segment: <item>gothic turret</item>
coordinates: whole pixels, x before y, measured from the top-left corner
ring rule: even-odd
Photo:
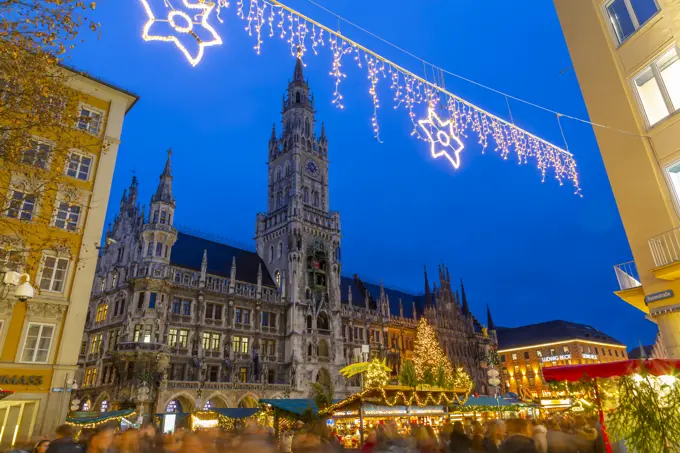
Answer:
[[[489,331],[495,331],[496,329],[495,325],[493,321],[489,306],[487,305],[487,326]]]
[[[426,265],[424,268],[424,276],[425,298],[425,308],[429,308],[432,304],[432,300],[428,278]]]
[[[463,282],[461,278],[461,290],[462,308],[461,308],[463,315],[467,316],[471,315],[463,283]]]

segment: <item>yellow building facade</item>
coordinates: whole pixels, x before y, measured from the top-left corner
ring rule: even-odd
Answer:
[[[680,34],[680,0],[554,0],[555,5],[591,121],[608,127],[593,127],[632,252],[632,261],[616,265],[614,269],[619,283],[616,293],[620,298],[637,308],[658,325],[668,355],[673,358],[680,358],[680,117],[680,63],[678,45]]]
[[[10,182],[0,187],[1,196],[10,201],[2,213],[3,221],[0,234],[4,238],[13,237],[18,247],[9,247],[6,239],[0,253],[0,283],[9,270],[28,274],[36,294],[27,300],[20,300],[10,286],[3,284],[0,296],[0,388],[10,395],[0,400],[0,446],[4,447],[45,435],[53,436],[55,428],[64,421],[70,405],[70,389],[73,382],[103,228],[124,117],[138,99],[135,95],[73,70],[61,68],[68,73],[67,82],[78,94],[78,115],[90,120],[77,122],[70,133],[77,137],[81,134],[88,146],[59,154],[49,151],[59,147],[58,138],[45,131],[34,133],[35,145],[25,152],[21,161],[33,178],[40,179],[41,171],[59,171],[57,179],[48,183],[54,186],[45,189],[42,196],[27,196],[21,193],[21,181],[27,173],[0,167],[0,171],[9,172],[2,179]],[[57,248],[47,249],[40,246],[46,237]],[[77,194],[65,203],[64,192]],[[36,157],[40,151],[47,157],[40,161]],[[17,253],[22,255],[20,260],[13,259]],[[38,217],[49,219],[45,222],[37,221]]]

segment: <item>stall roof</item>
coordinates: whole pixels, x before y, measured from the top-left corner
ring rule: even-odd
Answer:
[[[106,420],[120,417],[124,417],[135,413],[135,409],[127,409],[123,410],[111,412],[107,412],[99,416],[95,417],[83,417],[67,418],[66,421],[73,424],[85,424],[98,423],[102,422]]]
[[[645,360],[631,360],[594,364],[576,365],[553,367],[547,367],[543,369],[543,375],[547,381],[579,381],[584,378],[607,378],[646,372],[656,376],[671,374],[677,374],[680,370],[680,360],[650,359]]]
[[[294,414],[301,415],[311,407],[313,413],[318,414],[318,408],[313,399],[259,399],[260,403],[268,404],[274,407]],[[333,400],[334,404],[342,400]]]
[[[211,408],[210,411],[215,412],[223,416],[234,419],[242,419],[249,418],[261,410],[258,408]]]

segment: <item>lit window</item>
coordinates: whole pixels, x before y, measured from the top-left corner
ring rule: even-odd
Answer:
[[[634,79],[634,85],[649,125],[652,126],[680,108],[680,65],[677,48],[673,47],[640,72]]]
[[[36,200],[36,196],[27,194],[17,190],[13,190],[7,211],[7,216],[11,218],[16,218],[22,220],[30,221],[33,218]]]
[[[176,346],[178,338],[178,330],[174,328],[170,328],[169,330],[168,337],[168,344],[171,348],[172,347]]]
[[[653,16],[657,13],[658,7],[655,0],[611,0],[605,4],[605,9],[619,43],[624,41]]]
[[[60,258],[52,256],[45,256],[44,263],[39,286],[41,290],[57,292],[63,291],[66,274],[69,260],[66,258]]]
[[[47,363],[48,355],[50,349],[52,338],[54,331],[54,325],[35,323],[29,323],[22,353],[22,362]]]
[[[151,341],[151,336],[152,326],[150,325],[145,325],[144,329],[143,340],[144,343],[150,343]]]
[[[239,374],[240,382],[243,383],[247,382],[247,378],[248,370],[246,367],[241,367],[239,371]]]
[[[281,274],[279,270],[275,271],[274,278],[276,285],[280,287],[281,283]]]
[[[141,325],[137,324],[134,328],[134,332],[133,341],[135,342],[139,342],[140,337],[141,333]]]
[[[80,114],[77,124],[77,128],[84,131],[94,134],[98,134],[102,118],[102,114],[91,109],[86,107],[81,107]]]
[[[24,150],[22,158],[22,163],[44,169],[47,168],[48,161],[52,150],[52,146],[46,143],[32,140],[31,145],[28,149]]]
[[[114,272],[112,278],[112,288],[115,288],[117,285],[118,272]]]
[[[240,351],[241,343],[241,337],[237,336],[234,336],[233,339],[232,343],[233,345],[233,350],[235,353],[239,353]]]
[[[242,337],[241,342],[241,352],[244,354],[250,353],[249,352],[248,344],[249,340],[247,337]]]
[[[512,358],[513,362],[515,360],[517,360],[517,355],[516,353],[512,353]]]
[[[65,202],[57,202],[57,209],[54,224],[57,228],[64,229],[70,231],[75,231],[78,226],[79,218],[81,211],[81,207],[77,205],[70,205]]]
[[[184,329],[183,329],[179,331],[179,336],[178,340],[180,349],[181,348],[187,348],[188,330]]]
[[[103,303],[98,305],[97,309],[96,318],[96,322],[102,322],[106,320],[108,309],[108,305],[107,303]]]
[[[541,358],[542,356],[542,351],[538,350],[537,352],[536,350],[537,357]]]
[[[66,173],[68,176],[82,180],[88,180],[92,163],[92,158],[75,152],[72,152],[70,156]]]

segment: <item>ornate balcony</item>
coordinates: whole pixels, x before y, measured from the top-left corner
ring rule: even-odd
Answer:
[[[116,351],[120,352],[129,351],[156,352],[160,352],[169,353],[169,348],[166,344],[162,343],[128,342],[120,342],[116,347]]]

